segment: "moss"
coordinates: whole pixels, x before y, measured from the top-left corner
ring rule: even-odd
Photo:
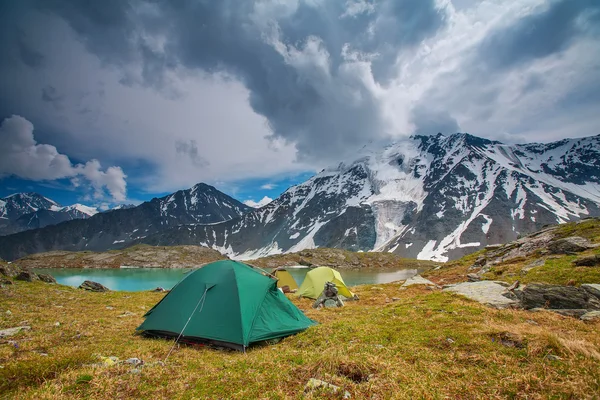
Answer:
[[[416,287],[404,291],[394,284],[358,286],[354,289],[362,299],[339,309],[312,310],[310,300],[290,298],[320,325],[273,345],[251,348],[247,353],[225,352],[197,346],[177,346],[163,367],[156,363],[165,359],[173,341],[144,338],[134,333],[144,312],[163,297],[158,293],[91,293],[58,285],[18,282],[9,288],[4,288],[0,302],[0,327],[14,326],[16,322],[27,320],[32,329],[15,336],[19,349],[4,344],[0,345],[0,389],[4,394],[25,399],[44,398],[84,398],[97,399],[120,398],[259,398],[288,399],[301,397],[308,378],[321,379],[348,390],[354,398],[503,398],[514,396],[524,398],[569,397],[578,399],[597,392],[600,375],[594,349],[600,348],[599,326],[547,313],[490,309],[456,295]],[[138,357],[146,362],[139,375],[131,373],[133,367],[127,364],[99,367],[91,365],[100,361],[99,355],[123,358]],[[308,400],[331,395],[316,392],[304,394]],[[548,360],[546,354],[560,355],[560,362]],[[126,318],[116,318],[126,310],[136,315]],[[510,339],[524,345],[510,346]],[[4,309],[11,309],[12,315],[5,315]]]

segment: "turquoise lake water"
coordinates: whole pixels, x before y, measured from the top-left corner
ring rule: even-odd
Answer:
[[[102,284],[112,290],[121,291],[140,291],[149,290],[159,287],[170,289],[185,276],[189,269],[131,268],[129,269],[36,269],[35,271],[41,273],[47,273],[53,276],[60,284],[77,287],[85,280],[91,280]],[[345,282],[349,286],[364,284],[385,283],[408,278],[426,270],[409,269],[397,270],[364,269],[360,270],[339,270]],[[308,268],[288,269],[300,286],[303,280]]]

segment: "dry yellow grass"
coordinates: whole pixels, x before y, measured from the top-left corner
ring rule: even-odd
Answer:
[[[155,399],[247,399],[342,398],[338,395],[319,392],[302,394],[309,378],[322,379],[349,391],[354,399],[414,399],[597,398],[600,391],[600,364],[597,357],[600,347],[600,324],[588,323],[549,313],[490,309],[456,295],[416,288],[401,291],[398,284],[367,285],[355,288],[361,299],[341,309],[312,310],[310,300],[293,301],[320,325],[273,345],[251,348],[246,354],[194,346],[178,346],[163,367],[159,364],[169,351],[173,341],[143,338],[133,332],[142,320],[142,314],[164,295],[157,293],[91,293],[63,286],[38,283],[15,282],[2,288],[0,294],[0,329],[26,324],[33,328],[0,343],[0,391],[3,397],[24,399],[119,398]],[[132,365],[92,366],[100,361],[98,356],[137,357],[147,362],[140,373],[132,373]],[[127,311],[135,315],[120,318]],[[550,360],[548,354],[560,357]]]

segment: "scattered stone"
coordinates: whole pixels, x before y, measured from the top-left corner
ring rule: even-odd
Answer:
[[[59,327],[61,325],[60,322],[55,322],[54,325],[55,327]]]
[[[132,316],[136,315],[135,314],[131,312],[127,311],[124,312],[124,313],[116,317],[122,318]]]
[[[436,271],[442,268],[442,266],[440,265],[436,265],[433,269],[433,271]]]
[[[106,309],[108,310],[112,310],[115,308],[111,306],[106,306]]]
[[[468,275],[467,273],[467,278],[469,282],[477,282],[482,280],[482,278],[477,274],[473,273],[469,273]]]
[[[152,290],[154,292],[166,292],[166,290],[165,289],[161,287],[158,287]],[[289,288],[288,286],[288,290],[289,292]],[[285,289],[284,292],[285,294]]]
[[[542,258],[532,261],[521,269],[521,273],[522,275],[526,274],[531,270],[534,268],[539,267],[544,265],[546,260]]]
[[[0,278],[0,284],[5,285],[12,285],[13,283],[10,279],[6,278]]]
[[[24,330],[29,330],[32,328],[29,326],[17,326],[19,327],[7,328],[9,329],[0,330],[0,338],[3,338],[15,335],[20,332]]]
[[[394,302],[397,301],[401,300],[399,299],[401,298],[394,297],[393,296],[391,300]]]
[[[583,284],[582,283],[581,288],[590,294],[600,299],[600,284]]]
[[[419,275],[416,275],[406,280],[401,286],[402,287],[407,287],[415,285],[424,285],[428,286],[437,287],[438,286],[434,283],[424,278]]]
[[[341,391],[341,388],[327,382],[314,378],[310,378],[305,387],[304,392],[309,392],[313,391],[317,389],[323,389],[335,393]],[[345,391],[343,398],[348,400],[351,396],[349,392]]]
[[[447,338],[446,341],[451,344],[455,342],[452,338]]]
[[[87,280],[86,279],[78,288],[82,289],[95,292],[106,292],[111,290],[99,283]]]
[[[518,302],[512,299],[507,298],[503,294],[507,292],[505,287],[493,281],[481,281],[479,282],[467,282],[451,285],[443,290],[445,291],[460,294],[468,298],[495,308],[506,308],[518,304]]]
[[[136,369],[132,369],[130,372],[130,373],[135,374],[141,374],[142,370],[141,372],[141,369],[135,368]]]
[[[565,254],[581,252],[590,249],[594,247],[587,239],[577,236],[570,237],[559,239],[549,243],[548,245],[548,249],[551,253],[556,254]]]
[[[596,311],[598,310],[594,311],[591,311],[584,314],[580,317],[581,320],[586,321],[600,321],[600,311]]]
[[[560,357],[552,354],[548,354],[544,357],[547,359],[553,361],[560,361],[561,359]]]
[[[37,275],[40,280],[46,283],[57,283],[56,279],[52,276],[48,274],[39,274]]]
[[[520,293],[520,299],[522,304],[525,309],[539,308],[560,309],[588,309],[593,310],[600,309],[600,300],[589,293],[584,289],[571,286],[565,286],[536,283],[532,283],[527,285]]]
[[[30,271],[22,271],[17,275],[15,279],[23,281],[32,282],[36,280],[39,280],[38,276],[34,273]]]
[[[490,250],[495,250],[499,249],[505,245],[501,244],[491,244],[486,246],[485,245],[485,249],[489,251]]]
[[[526,347],[526,342],[519,336],[510,332],[502,332],[492,337],[492,341],[497,340],[503,345],[507,347],[512,347],[521,349]]]
[[[4,313],[8,316],[11,316],[12,314],[13,313],[9,310],[8,310]]]
[[[126,360],[125,359],[125,363],[130,364],[132,364],[136,366],[139,365],[144,364],[144,362],[138,358],[130,358]]]

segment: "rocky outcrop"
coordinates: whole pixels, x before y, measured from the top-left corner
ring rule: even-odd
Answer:
[[[37,275],[40,280],[46,283],[57,283],[56,279],[52,276],[48,274],[39,274]]]
[[[586,291],[591,295],[592,295],[600,299],[600,284],[583,284],[582,283],[581,288]]]
[[[21,268],[20,268],[14,264],[8,264],[0,263],[0,275],[3,275],[10,278],[16,277],[21,271]]]
[[[576,253],[584,251],[596,247],[586,239],[581,237],[575,236],[555,240],[548,244],[548,250],[554,254],[565,254]]]
[[[35,273],[27,270],[22,270],[15,278],[17,280],[32,282],[40,279],[38,277]]]
[[[507,297],[509,292],[504,282],[481,281],[479,282],[467,282],[445,286],[443,290],[447,292],[453,292],[464,296],[468,298],[495,308],[505,308],[518,306],[518,301]]]
[[[527,285],[522,291],[515,291],[524,309],[544,308],[553,309],[577,309],[600,310],[600,299],[583,288],[579,288],[571,286],[565,286],[536,283],[532,283]]]
[[[573,262],[574,265],[578,266],[582,266],[593,267],[600,266],[600,254],[595,254],[597,255],[593,255],[579,258],[574,261]]]
[[[424,285],[428,287],[436,287],[438,286],[434,283],[424,278],[419,275],[417,275],[408,279],[400,286],[405,288],[410,286],[419,285]]]
[[[99,283],[87,280],[86,279],[78,288],[82,289],[95,292],[106,292],[111,290]]]
[[[581,320],[592,322],[590,321],[600,321],[600,311],[590,311],[580,317]]]

